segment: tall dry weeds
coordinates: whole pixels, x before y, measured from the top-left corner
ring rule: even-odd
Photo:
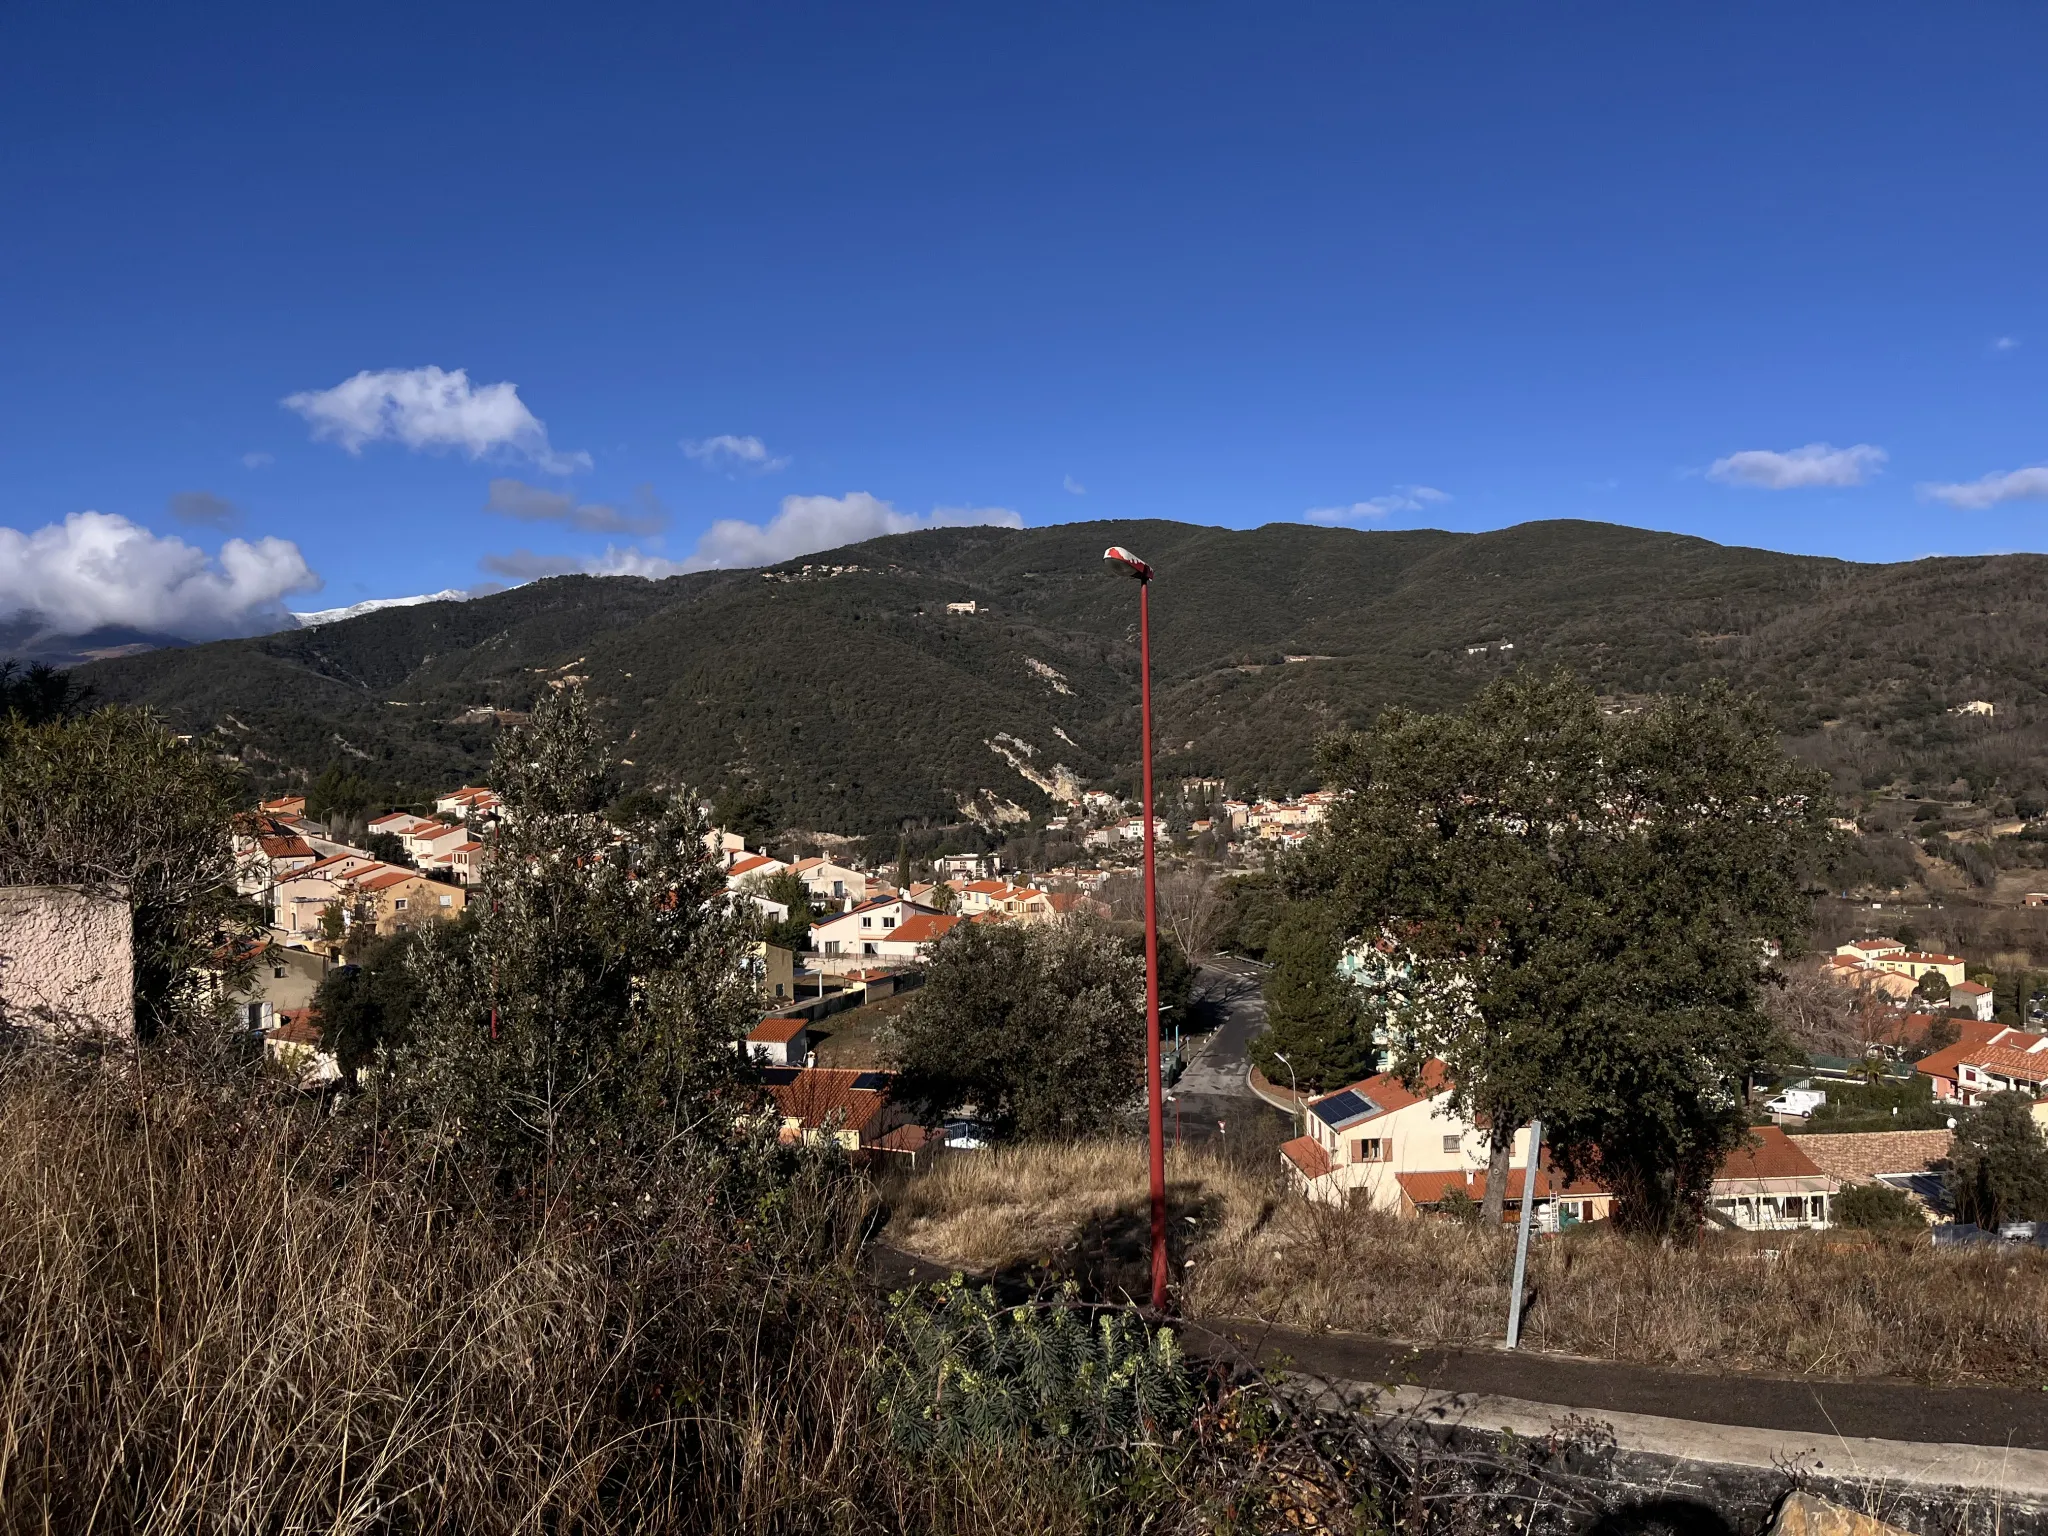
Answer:
[[[999,1467],[993,1475],[909,1476],[891,1458],[864,1384],[882,1322],[857,1276],[820,1243],[843,1181],[817,1193],[795,1185],[745,1221],[700,1208],[611,1225],[527,1226],[430,1210],[391,1185],[333,1182],[316,1113],[198,1082],[147,1082],[131,1065],[84,1071],[15,1064],[0,1075],[0,1529],[77,1532],[883,1530],[1007,1522],[1048,1529],[1086,1529],[1090,1511],[1042,1465]]]
[[[2034,1249],[1935,1250],[1926,1238],[1840,1233],[1756,1236],[1707,1233],[1695,1246],[1656,1245],[1595,1229],[1539,1241],[1532,1254],[1524,1339],[1530,1348],[1691,1369],[2035,1385],[2048,1378],[2048,1255]],[[1223,1160],[1206,1148],[1178,1152],[1168,1167],[1177,1299],[1188,1316],[1258,1319],[1308,1331],[1339,1331],[1427,1343],[1477,1343],[1504,1333],[1513,1239],[1450,1219],[1408,1220],[1369,1210],[1312,1205],[1287,1192],[1278,1179]],[[1073,1271],[1093,1229],[1143,1221],[1148,1176],[1140,1142],[1106,1142],[1067,1147],[1039,1145],[953,1159],[894,1193],[889,1239],[939,1262],[990,1271],[1037,1263]]]

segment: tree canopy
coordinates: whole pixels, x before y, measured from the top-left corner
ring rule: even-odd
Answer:
[[[1497,1212],[1514,1131],[1540,1116],[1554,1157],[1568,1172],[1597,1173],[1620,1196],[1617,1220],[1642,1230],[1694,1229],[1715,1169],[1744,1133],[1745,1076],[1767,1059],[1774,1029],[1759,1005],[1765,939],[1797,953],[1807,921],[1803,873],[1828,842],[1826,778],[1786,757],[1762,708],[1717,686],[1610,716],[1578,680],[1559,672],[1500,679],[1455,715],[1388,710],[1372,731],[1332,737],[1322,751],[1326,781],[1340,794],[1327,825],[1293,875],[1295,896],[1328,903],[1347,939],[1383,951],[1381,1005],[1391,1012],[1400,1068],[1412,1076],[1430,1056],[1447,1062],[1461,1111],[1496,1130],[1487,1201]]]
[[[1101,1132],[1140,1091],[1144,1053],[1144,965],[1118,937],[1087,921],[1068,919],[1033,925],[960,922],[931,947],[925,980],[897,1020],[892,1047],[901,1097],[933,1117],[970,1107],[992,1141],[1069,1138]]]
[[[146,1037],[216,1017],[221,999],[248,970],[238,942],[260,926],[260,915],[237,893],[230,827],[243,796],[239,775],[142,712],[108,708],[33,724],[21,711],[0,716],[0,884],[76,884],[130,902],[134,915],[137,1028]]]
[[[664,797],[657,811],[618,828],[604,814],[614,797],[582,692],[569,686],[541,699],[529,724],[504,733],[492,776],[507,812],[464,925],[420,931],[405,953],[414,997],[410,1038],[384,1056],[378,1097],[409,1135],[425,1137],[469,1176],[565,1198],[615,1188],[665,1155],[719,1154],[752,1098],[735,1043],[758,1016],[759,990],[742,963],[751,938],[704,843],[705,823],[686,796]]]
[[[1946,1182],[1957,1219],[1994,1231],[2007,1221],[2048,1219],[2048,1144],[2032,1115],[2032,1100],[2022,1093],[2008,1092],[1993,1095],[1959,1125],[1949,1155]]]

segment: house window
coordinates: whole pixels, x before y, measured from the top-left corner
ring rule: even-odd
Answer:
[[[845,887],[843,881],[835,879],[832,883],[832,894],[835,899],[842,899],[845,894]]]
[[[872,927],[873,921],[871,917],[863,916],[861,925],[863,929],[868,929]]]
[[[452,907],[452,897],[447,895],[441,895],[438,899],[440,907]]]
[[[1384,1160],[1384,1143],[1380,1138],[1359,1139],[1354,1144],[1353,1162],[1375,1162]]]
[[[1455,1133],[1442,1135],[1442,1152],[1448,1155],[1458,1154],[1461,1150],[1462,1144],[1462,1137]]]
[[[1806,1216],[1806,1199],[1802,1196],[1786,1196],[1783,1201],[1783,1217],[1788,1220],[1804,1220]]]
[[[402,910],[406,909],[408,903],[406,898],[394,898],[394,910]]]

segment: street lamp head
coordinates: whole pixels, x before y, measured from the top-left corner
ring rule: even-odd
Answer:
[[[1104,552],[1104,558],[1114,573],[1132,577],[1143,583],[1148,583],[1153,573],[1151,567],[1131,552],[1119,546],[1111,546]]]

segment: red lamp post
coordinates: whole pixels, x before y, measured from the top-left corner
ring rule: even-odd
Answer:
[[[1152,568],[1129,551],[1112,545],[1103,556],[1113,572],[1137,579],[1140,587],[1139,619],[1141,660],[1143,859],[1146,936],[1147,1034],[1147,1082],[1152,1234],[1152,1306],[1163,1311],[1167,1300],[1166,1206],[1156,904],[1148,599]]]

